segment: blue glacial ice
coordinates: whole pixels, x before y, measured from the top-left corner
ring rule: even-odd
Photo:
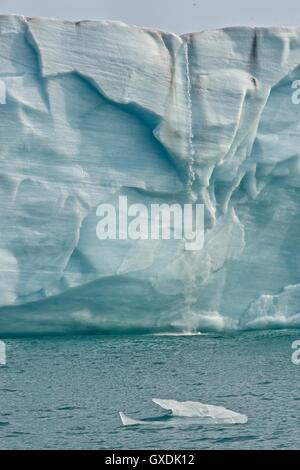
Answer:
[[[0,81],[6,92],[5,103],[0,105],[0,334],[69,333],[89,331],[191,332],[195,331],[300,326],[300,195],[300,106],[297,99],[297,82],[300,78],[300,29],[274,28],[233,28],[189,34],[183,36],[106,21],[73,22],[3,15],[0,19]],[[120,195],[126,195],[131,202],[197,202],[205,205],[205,242],[201,251],[186,251],[182,240],[161,241],[99,240],[96,236],[96,209],[100,202],[115,202]]]

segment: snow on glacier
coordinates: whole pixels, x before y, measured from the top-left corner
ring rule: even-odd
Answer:
[[[6,104],[0,104],[0,217],[0,332],[4,334],[91,331],[195,331],[199,329],[221,329],[296,326],[300,324],[299,288],[300,260],[299,249],[300,219],[299,215],[300,159],[300,106],[292,102],[293,82],[300,78],[300,28],[233,28],[189,34],[183,36],[106,21],[72,22],[14,16],[0,16],[0,79],[6,90]],[[203,203],[205,207],[205,242],[202,251],[187,252],[181,240],[162,241],[98,240],[96,236],[96,209],[100,202],[115,202],[120,195],[127,195],[129,202]]]

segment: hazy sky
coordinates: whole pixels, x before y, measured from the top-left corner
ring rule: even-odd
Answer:
[[[300,26],[299,5],[299,0],[252,0],[248,1],[236,0],[0,0],[0,13],[16,13],[28,16],[43,16],[58,17],[68,19],[111,19],[120,20],[130,24],[152,27],[180,33],[196,31],[218,27],[240,25],[257,25],[269,26],[273,25]]]

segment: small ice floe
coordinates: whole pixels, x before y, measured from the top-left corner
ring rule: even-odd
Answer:
[[[119,412],[119,415],[123,425],[126,426],[141,424],[143,424],[146,422],[141,420],[136,420],[131,418],[127,416],[122,412]]]
[[[247,423],[248,419],[246,415],[235,412],[220,406],[210,405],[192,401],[186,401],[182,402],[174,400],[170,400],[152,399],[153,402],[162,408],[168,411],[168,414],[160,417],[153,417],[137,420],[131,418],[127,416],[122,412],[119,413],[123,426],[146,424],[158,424],[168,420],[168,424],[170,424],[171,418],[180,418],[180,423],[183,423],[182,418],[189,418],[189,422],[193,423],[197,422],[201,424],[243,424]],[[178,424],[178,419],[175,423]],[[174,419],[173,422],[175,424]]]
[[[181,332],[168,332],[154,333],[153,336],[173,336],[177,337],[182,336],[199,336],[204,334],[199,331],[195,332],[188,331],[186,331]]]

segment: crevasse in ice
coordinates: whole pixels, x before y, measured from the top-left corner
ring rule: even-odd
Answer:
[[[0,134],[0,333],[53,333],[97,330],[102,331],[186,331],[291,326],[300,325],[300,219],[299,215],[300,157],[300,106],[297,93],[300,77],[300,29],[274,28],[233,28],[189,34],[183,36],[106,21],[71,22],[3,15],[0,19],[0,81],[1,85]],[[115,203],[120,195],[126,195],[131,202],[152,203],[197,202],[205,205],[205,241],[202,251],[186,251],[182,240],[161,241],[99,240],[96,236],[96,208],[102,202]]]

